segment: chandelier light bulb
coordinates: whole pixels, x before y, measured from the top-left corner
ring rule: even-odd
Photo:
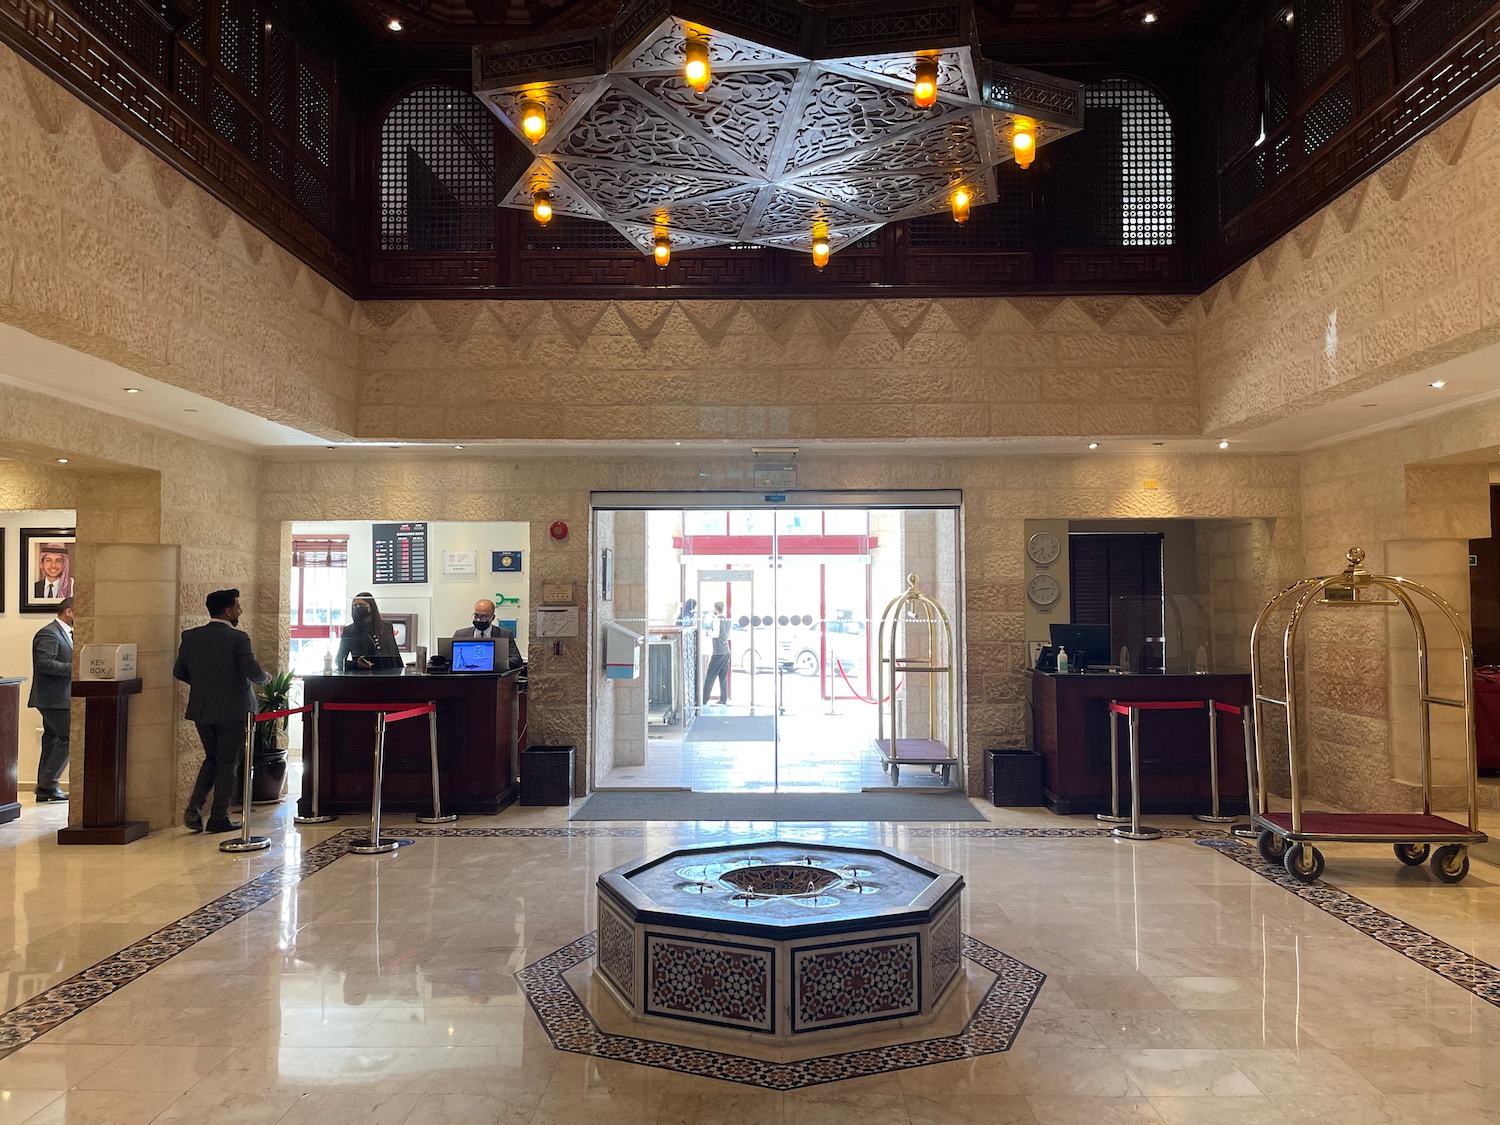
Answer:
[[[915,79],[913,90],[914,103],[920,108],[928,108],[936,103],[938,89],[938,74],[937,59],[923,55],[916,60]]]
[[[545,191],[537,191],[533,198],[533,215],[538,223],[544,225],[548,223],[553,214],[553,208],[549,193]]]
[[[711,70],[707,40],[700,36],[692,35],[686,40],[685,51],[686,59],[684,71],[686,80],[693,89],[700,93],[704,91],[711,79]]]
[[[523,102],[520,109],[521,115],[520,121],[523,134],[534,144],[538,142],[545,136],[548,125],[544,106],[536,100],[528,100]]]
[[[664,267],[669,263],[671,250],[670,237],[666,232],[660,232],[655,235],[653,250],[653,256],[656,263],[659,267]]]
[[[399,18],[392,17],[387,20],[386,26],[389,31],[394,32],[401,32],[404,26],[402,22]],[[269,28],[269,24],[266,26]]]
[[[1036,124],[1028,118],[1016,118],[1013,127],[1011,141],[1016,164],[1023,169],[1029,168],[1034,160],[1036,147]]]
[[[954,190],[951,199],[952,216],[955,222],[960,224],[966,222],[970,216],[972,197],[971,192],[966,187],[960,186]]]
[[[820,221],[814,224],[811,251],[813,263],[817,269],[822,270],[829,262],[831,255],[831,246],[826,222]]]

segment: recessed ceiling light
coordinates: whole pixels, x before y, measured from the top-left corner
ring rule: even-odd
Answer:
[[[1429,387],[1436,389],[1440,389],[1447,385],[1444,380],[1437,380],[1429,383]]]
[[[465,448],[462,444],[457,444],[452,447],[456,450],[462,450]]]
[[[1289,25],[1294,22],[1294,10],[1288,9],[1284,16],[1284,22]]]
[[[196,408],[184,408],[184,412],[189,413],[198,413],[200,409]]]
[[[1154,11],[1147,11],[1142,16],[1142,22],[1146,24],[1153,24],[1157,22],[1158,16]]]
[[[403,30],[403,25],[401,19],[392,17],[387,21],[386,25],[387,29],[393,32],[399,32]]]
[[[1360,404],[1362,408],[1370,408],[1378,406],[1380,404],[1373,402],[1368,402],[1366,403]]]
[[[1099,442],[1092,442],[1088,444],[1087,448],[1091,450],[1097,450],[1099,447]]]
[[[1222,450],[1229,448],[1230,443],[1226,440],[1220,440],[1218,443],[1218,448]]]
[[[69,463],[69,458],[57,458],[56,461],[60,464],[65,464]]]
[[[675,440],[674,445],[679,447],[683,444],[682,443],[681,441],[676,441]]]
[[[1167,444],[1163,441],[1155,441],[1151,443],[1154,447],[1161,447]]]
[[[137,394],[142,393],[140,389],[135,387],[123,387],[124,393],[131,394]]]

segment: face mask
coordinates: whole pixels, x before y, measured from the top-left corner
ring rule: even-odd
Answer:
[[[476,630],[483,631],[488,629],[490,622],[482,618],[476,616],[472,622],[473,626]]]
[[[354,619],[362,621],[368,619],[370,615],[369,609],[362,607],[356,607],[353,612]]]

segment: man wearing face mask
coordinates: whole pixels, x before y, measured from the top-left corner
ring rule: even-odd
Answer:
[[[475,603],[471,626],[457,631],[453,636],[455,640],[492,638],[496,640],[496,671],[504,671],[522,666],[523,659],[512,633],[495,623],[495,603],[488,599],[481,599]],[[505,654],[508,647],[508,658]]]

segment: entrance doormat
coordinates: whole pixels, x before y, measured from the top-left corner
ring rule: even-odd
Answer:
[[[927,792],[813,793],[724,793],[603,791],[592,794],[568,818],[575,821],[755,821],[797,823],[858,822],[983,822],[987,819],[962,792],[936,793]]]
[[[714,716],[700,715],[694,721],[684,741],[693,743],[716,742],[773,742],[776,736],[775,718],[771,715],[749,716]]]

